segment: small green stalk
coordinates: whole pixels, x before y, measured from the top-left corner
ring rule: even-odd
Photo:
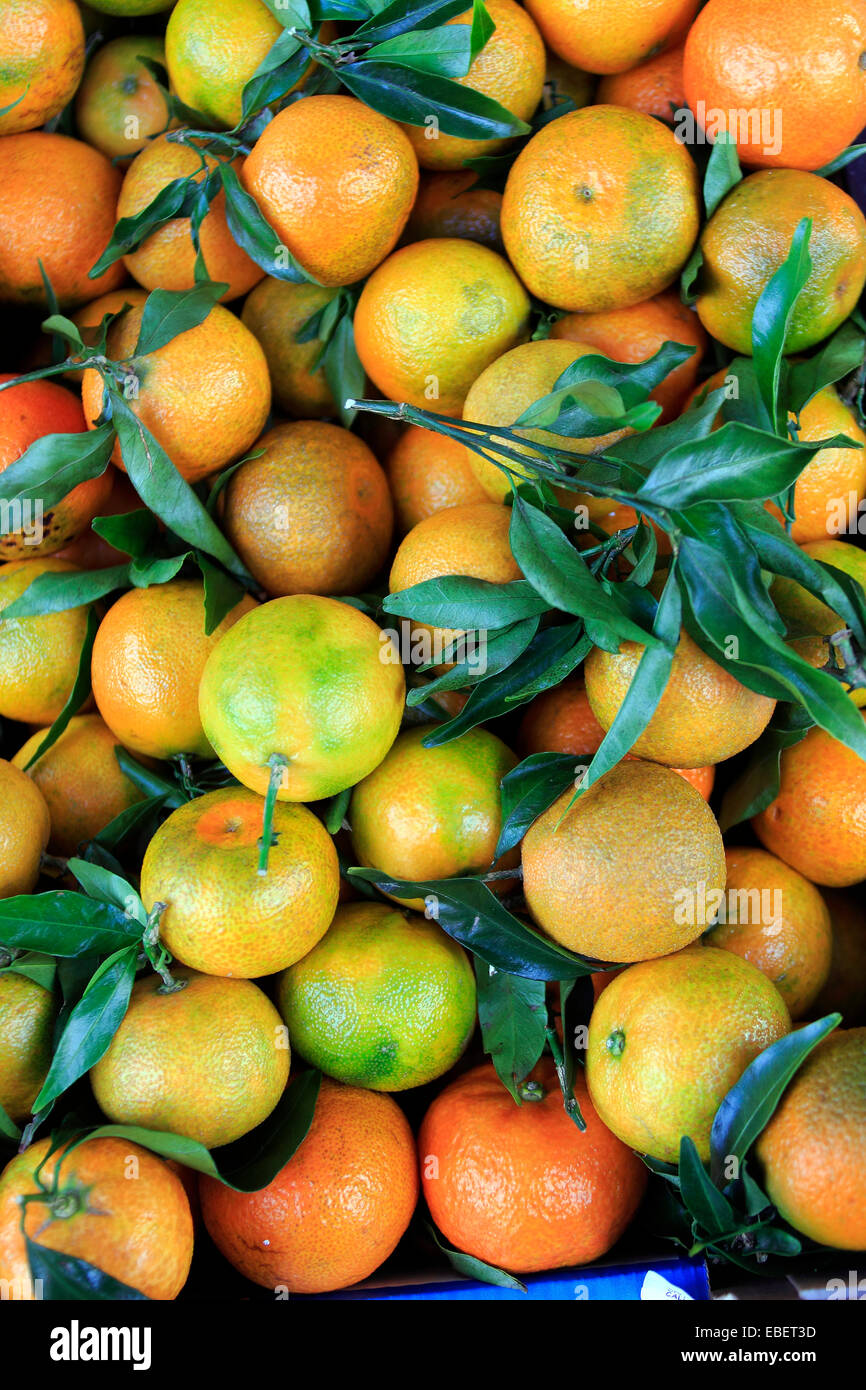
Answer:
[[[269,781],[264,803],[262,836],[259,842],[259,853],[258,875],[263,877],[267,874],[269,850],[275,842],[272,832],[273,816],[278,792],[285,771],[289,765],[289,760],[284,754],[272,753],[267,761],[270,771]]]

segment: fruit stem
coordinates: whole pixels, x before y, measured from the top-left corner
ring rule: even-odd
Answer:
[[[272,833],[272,825],[277,793],[283,779],[283,775],[289,764],[288,757],[279,753],[272,753],[267,761],[270,771],[269,781],[264,805],[262,835],[259,841],[259,853],[258,875],[265,876],[267,872],[269,851],[276,840]]]

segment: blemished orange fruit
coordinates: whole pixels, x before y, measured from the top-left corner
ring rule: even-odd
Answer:
[[[599,74],[625,72],[660,51],[679,41],[691,24],[698,6],[697,0],[609,0],[588,4],[583,0],[526,0],[526,8],[535,19],[547,44],[567,62],[586,71]]]
[[[796,1074],[757,1144],[756,1155],[763,1169],[764,1187],[782,1217],[801,1233],[822,1244],[848,1250],[863,1250],[866,1240],[866,1027],[834,1032],[819,1045]]]
[[[337,291],[306,282],[298,284],[265,276],[252,290],[245,301],[241,316],[242,321],[260,343],[267,360],[275,402],[284,413],[297,419],[316,419],[337,414],[337,407],[322,366],[316,363],[324,345],[318,337],[299,342],[307,323],[333,299]]]
[[[162,134],[148,142],[135,157],[126,172],[118,199],[118,218],[132,218],[144,210],[170,183],[180,178],[191,178],[200,184],[221,162],[204,149],[192,144],[181,144]],[[192,241],[190,217],[175,217],[156,229],[133,251],[124,256],[123,263],[136,281],[147,289],[182,290],[194,288],[196,251]],[[226,221],[225,194],[222,188],[209,206],[199,229],[201,251],[210,279],[228,284],[221,301],[227,302],[244,294],[263,278],[264,272],[234,240]],[[242,171],[242,161],[236,160],[232,165],[239,176]]]
[[[387,259],[371,276],[361,293],[354,319],[355,342],[360,360],[373,383],[388,398],[452,416],[459,415],[472,382],[491,362],[528,336],[530,301],[508,261],[486,246],[460,238],[435,238],[406,245]]]
[[[767,727],[776,701],[750,690],[698,647],[689,634],[682,630],[664,692],[646,727],[631,748],[634,755],[679,768],[698,767],[717,763],[749,747]],[[604,729],[609,730],[625,698],[645,649],[642,644],[624,640],[616,654],[593,648],[583,666],[590,707]]]
[[[97,51],[89,62],[75,99],[75,115],[78,131],[86,141],[111,159],[132,156],[145,147],[153,137],[179,123],[171,117],[165,96],[141,58],[164,65],[165,51],[161,38],[149,35],[113,38]]]
[[[120,746],[117,739],[98,714],[84,714],[72,718],[64,731],[52,746],[28,768],[28,764],[49,732],[47,727],[37,731],[26,741],[13,758],[14,765],[27,773],[44,798],[50,814],[51,828],[49,847],[52,854],[69,857],[77,853],[78,847],[92,839],[117,816],[143,798],[144,794],[122,771],[115,755]]]
[[[387,561],[393,527],[393,506],[386,476],[368,446],[346,428],[322,421],[298,421],[275,425],[254,446],[259,456],[239,465],[225,488],[222,518],[226,536],[251,573],[272,597],[297,593],[352,594],[364,591]]]
[[[725,895],[717,922],[704,937],[706,944],[732,951],[750,961],[777,986],[794,1021],[806,1015],[829,975],[832,947],[830,914],[817,888],[778,858],[759,848],[738,847],[726,849],[727,878]]]
[[[756,304],[766,285],[788,256],[797,226],[805,216],[812,220],[809,248],[813,268],[791,311],[784,348],[788,354],[806,349],[832,333],[850,314],[866,281],[866,221],[857,204],[840,187],[815,174],[789,169],[759,171],[741,180],[723,200],[703,230],[700,241],[703,262],[697,283],[696,309],[707,332],[734,351],[752,355],[752,320]]]
[[[771,596],[778,610],[785,620],[796,650],[815,665],[823,666],[831,659],[832,649],[826,639],[846,627],[845,620],[820,599],[794,580],[777,575],[771,587]],[[802,548],[809,557],[846,574],[866,591],[866,552],[850,542],[826,538],[804,544]],[[858,706],[866,705],[866,687],[852,688],[845,683],[844,688],[850,692],[853,702]],[[841,654],[837,654],[837,663],[842,664]]]
[[[671,123],[676,113],[686,106],[683,71],[684,45],[679,45],[656,54],[638,65],[625,71],[602,77],[595,94],[598,103],[623,106]]]
[[[866,820],[863,809],[866,802],[866,765],[856,753],[816,726],[798,743],[782,752],[780,763],[780,790],[768,807],[752,819],[752,827],[763,845],[814,883],[831,887],[848,887],[866,878]]]
[[[326,931],[336,910],[340,872],[334,842],[320,821],[304,806],[281,803],[276,806],[266,876],[258,875],[259,843],[262,836],[264,801],[246,788],[230,787],[210,792],[177,808],[159,828],[146,849],[141,872],[141,896],[149,913],[159,901],[166,905],[160,920],[160,939],[180,962],[209,975],[250,978],[270,975],[293,964],[315,946]]]
[[[0,717],[37,725],[50,724],[57,718],[73,690],[87,627],[88,608],[84,606],[19,618],[3,616],[3,611],[22,595],[40,574],[74,572],[76,567],[53,556],[46,559],[12,561],[0,567]]]
[[[790,1015],[779,991],[756,967],[734,953],[698,944],[683,951],[628,967],[609,983],[596,1002],[590,1019],[586,1055],[586,1072],[590,1095],[601,1118],[627,1145],[660,1161],[678,1162],[681,1137],[691,1138],[703,1160],[709,1159],[711,1123],[723,1098],[761,1051],[791,1031]]]
[[[290,1045],[278,1013],[265,994],[249,980],[220,978],[173,966],[173,981],[185,987],[168,993],[159,975],[148,975],[136,982],[126,1013],[106,1052],[89,1072],[96,1101],[110,1121],[179,1134],[212,1148],[233,1142],[265,1120],[278,1103],[289,1077]]]
[[[0,1105],[12,1121],[19,1124],[28,1118],[48,1072],[52,1051],[51,1045],[56,1008],[51,991],[24,974],[5,970],[0,975]],[[4,766],[0,762],[0,778]]]
[[[279,800],[310,801],[334,795],[359,781],[381,762],[397,735],[404,708],[405,679],[397,650],[375,622],[350,604],[322,596],[295,595],[272,600],[246,615],[217,644],[207,662],[200,684],[199,703],[203,728],[216,753],[242,784],[264,796],[272,774],[270,759],[277,754],[286,759],[277,793]]]
[[[665,423],[676,417],[684,407],[687,397],[694,387],[707,344],[706,335],[696,314],[682,303],[677,292],[670,290],[639,304],[620,309],[582,314],[569,314],[558,320],[551,329],[551,338],[575,341],[619,362],[638,363],[654,356],[667,340],[696,349],[691,357],[670,372],[650,394],[650,399],[663,406],[659,423]]]
[[[174,1300],[186,1282],[193,1254],[193,1224],[189,1203],[181,1180],[161,1158],[125,1138],[100,1137],[51,1152],[51,1139],[42,1139],[13,1158],[0,1176],[0,1277],[22,1286],[25,1298],[35,1296],[25,1236],[39,1245],[86,1262],[152,1300]]]
[[[129,556],[118,550],[94,530],[92,522],[76,539],[57,553],[57,558],[64,559],[83,570],[102,569],[129,562]],[[108,497],[99,507],[99,517],[115,516],[128,513],[141,508],[141,502],[126,474],[110,465],[107,470],[110,480]]]
[[[246,594],[211,634],[205,635],[205,606],[203,582],[177,578],[167,583],[129,590],[108,610],[97,631],[91,663],[94,696],[100,715],[120,743],[135,752],[163,759],[180,753],[213,756],[198,713],[198,685],[207,660],[221,638],[239,618],[258,605]]]
[[[686,41],[684,72],[686,98],[700,125],[713,121],[713,135],[728,127],[736,140],[738,156],[746,165],[814,170],[831,162],[855,139],[866,123],[866,14],[858,0],[793,0],[782,7],[770,0],[709,0],[695,21]],[[717,124],[727,113],[735,113],[735,123]]]
[[[492,189],[479,187],[476,173],[470,169],[421,174],[418,194],[406,227],[405,240],[411,242],[433,238],[462,238],[479,242],[498,252],[502,251],[500,227],[502,194]]]
[[[418,186],[418,160],[403,130],[393,121],[347,95],[314,95],[288,105],[264,128],[245,163],[241,180],[282,242],[311,277],[324,286],[349,285],[365,277],[388,255],[399,239],[413,206]]]
[[[572,311],[589,312],[626,307],[654,296],[671,285],[691,252],[700,226],[697,173],[692,158],[670,129],[648,115],[612,105],[593,106],[563,115],[543,126],[522,150],[508,176],[502,205],[502,236],[511,263],[529,290],[550,305]]]
[[[50,381],[30,381],[10,386],[0,392],[0,473],[10,466],[38,439],[50,434],[72,434],[86,431],[86,422],[78,399],[70,392]],[[101,476],[78,484],[54,505],[31,513],[28,526],[0,535],[0,560],[22,560],[54,554],[78,536],[98,513],[110,490],[110,476],[106,471]],[[14,375],[2,373],[0,383],[16,381]]]
[[[510,1271],[523,1272],[585,1264],[602,1256],[618,1241],[638,1209],[648,1177],[642,1162],[604,1125],[591,1101],[580,1068],[574,1078],[574,1092],[587,1127],[582,1133],[565,1112],[552,1061],[545,1057],[526,1080],[536,1086],[519,1105],[501,1083],[491,1063],[479,1066],[457,1078],[435,1099],[425,1115],[418,1138],[423,1190],[434,1222],[449,1243],[468,1254]]]
[[[106,247],[114,229],[121,174],[100,151],[65,135],[34,130],[0,139],[0,183],[5,191],[0,209],[0,300],[45,308],[48,300],[39,264],[40,260],[61,308],[73,307],[121,285],[125,273],[118,262],[94,280],[87,273]]]
[[[836,890],[824,890],[822,896],[830,913],[832,933],[832,956],[828,979],[809,1010],[812,1017],[819,1018],[836,1011],[841,1013],[846,1027],[861,1023],[866,1019],[866,913],[856,895]]]
[[[475,57],[467,74],[456,79],[459,84],[495,101],[520,120],[528,121],[540,103],[545,77],[546,58],[544,44],[536,24],[523,7],[511,0],[488,0],[487,9],[495,28],[484,47]],[[508,139],[468,139],[442,133],[436,126],[426,124],[403,126],[422,167],[439,170],[459,170],[465,160],[499,153],[510,144]],[[474,13],[469,9],[449,19],[446,24],[470,24]]]
[[[412,1133],[402,1112],[392,1097],[326,1080],[322,1083],[310,1130],[291,1159],[265,1189],[241,1194],[209,1177],[200,1179],[202,1212],[207,1230],[219,1250],[245,1277],[266,1288],[285,1287],[292,1293],[320,1293],[342,1288],[368,1277],[391,1255],[409,1225],[418,1197],[417,1157]]]
[[[802,409],[796,422],[797,438],[802,442],[816,442],[838,434],[846,436],[862,447],[821,449],[807,464],[795,482],[793,507],[794,519],[790,535],[799,544],[821,541],[846,530],[852,513],[856,517],[860,504],[866,496],[866,434],[853,410],[843,402],[833,386],[827,386],[817,393]],[[768,502],[768,508],[781,519],[781,512]]]
[[[74,95],[84,69],[85,37],[80,10],[73,0],[4,0],[0,15],[0,108],[13,107],[0,116],[0,136],[30,131],[57,116]]]
[[[361,901],[340,906],[326,933],[311,951],[281,975],[277,983],[277,1002],[297,1053],[333,1079],[377,1091],[396,1092],[426,1084],[448,1072],[465,1050],[476,1024],[476,991],[474,971],[464,950],[435,923],[378,902]]]
[[[409,426],[403,432],[385,460],[385,469],[392,495],[397,532],[402,535],[436,512],[452,507],[487,501],[487,495],[471,469],[464,446],[457,441],[418,426]]]
[[[523,884],[527,905],[535,921],[558,943],[589,957],[608,962],[632,962],[666,955],[695,941],[711,920],[713,891],[725,887],[725,858],[719,826],[701,794],[671,769],[635,760],[621,763],[604,775],[568,809],[575,791],[568,789],[531,825],[522,842]]]
[[[199,481],[242,455],[262,432],[272,401],[266,358],[255,337],[231,311],[216,304],[201,324],[187,330],[145,357],[134,357],[143,311],[133,307],[111,326],[108,345],[114,361],[133,361],[139,396],[129,401],[130,409],[163,447],[179,472],[189,482]],[[102,410],[103,382],[100,373],[88,367],[82,379],[82,398],[85,416],[93,428]],[[118,467],[124,467],[119,441],[111,459]]]

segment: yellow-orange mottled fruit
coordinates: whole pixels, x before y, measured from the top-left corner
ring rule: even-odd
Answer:
[[[501,192],[478,186],[478,177],[472,168],[422,174],[417,197],[406,229],[405,240],[409,242],[434,238],[463,238],[479,242],[498,252],[502,251],[500,228]]]
[[[159,975],[151,974],[135,983],[127,1011],[105,1054],[89,1072],[95,1097],[102,1111],[115,1123],[136,1125],[182,1135],[210,1148],[233,1142],[265,1120],[279,1101],[289,1076],[290,1048],[278,1013],[264,993],[249,980],[220,978],[173,966],[172,979],[184,987],[168,993]]]
[[[174,1300],[186,1282],[193,1253],[193,1221],[182,1181],[160,1157],[125,1138],[101,1137],[51,1153],[51,1139],[44,1138],[13,1158],[0,1176],[0,1278],[34,1289],[25,1237],[61,1254],[85,1261],[152,1300]],[[56,1180],[57,1196],[50,1196]]]
[[[715,817],[698,791],[670,768],[635,760],[621,762],[568,807],[574,793],[570,788],[531,826],[522,843],[523,884],[527,905],[537,923],[556,941],[574,951],[603,961],[632,962],[665,955],[691,943],[706,929],[712,912],[709,895],[725,886],[725,863],[721,835]]]
[[[81,13],[74,0],[4,0],[0,13],[0,109],[10,107],[0,118],[0,136],[29,131],[44,124],[59,114],[76,92],[84,66],[85,39]]]
[[[259,843],[262,836],[264,801],[246,788],[230,787],[207,793],[175,809],[148,844],[141,870],[141,895],[148,912],[160,901],[167,906],[160,919],[160,939],[181,963],[210,975],[251,978],[272,974],[289,966],[314,947],[330,925],[337,902],[340,875],[333,841],[321,822],[304,806],[281,803],[275,807],[267,874],[258,875]]]
[[[835,890],[823,890],[822,895],[830,914],[832,933],[832,953],[830,970],[826,983],[813,1003],[810,1013],[816,1019],[836,1011],[841,1013],[845,1026],[851,1026],[866,1021],[866,914],[859,894]]]
[[[316,1293],[342,1288],[368,1277],[393,1251],[409,1225],[418,1197],[417,1157],[411,1130],[398,1105],[388,1096],[324,1080],[309,1131],[294,1155],[267,1187],[253,1193],[240,1193],[207,1176],[200,1180],[202,1212],[207,1230],[219,1250],[245,1277],[270,1290],[280,1285],[295,1293]]]
[[[166,61],[172,88],[183,103],[224,126],[233,127],[241,121],[243,89],[283,31],[282,25],[261,0],[224,0],[216,7],[208,0],[178,0],[169,17],[166,29]]]
[[[109,610],[98,628],[92,655],[92,677],[94,696],[101,716],[121,744],[139,753],[163,759],[181,753],[212,756],[212,750],[203,730],[198,709],[199,682],[207,660],[221,638],[240,617],[256,607],[255,600],[246,594],[209,636],[205,631],[204,583],[194,580],[176,579],[167,583],[129,590]]]
[[[260,344],[267,360],[275,402],[284,413],[294,418],[311,419],[336,415],[337,407],[321,364],[315,365],[324,345],[319,337],[298,341],[308,321],[331,301],[337,292],[311,283],[293,283],[266,276],[252,290],[245,301],[241,316],[243,322]]]
[[[130,308],[142,308],[147,300],[147,291],[137,286],[127,286],[120,289],[111,291],[89,302],[69,316],[78,328],[84,344],[91,346],[99,341],[99,330],[105,316],[121,314]],[[79,389],[83,376],[83,370],[71,369],[63,375],[70,380],[78,383]]]
[[[755,966],[731,952],[698,944],[675,954],[637,964],[618,974],[597,998],[590,1020],[586,1056],[586,1071],[590,1097],[603,1120],[626,1144],[658,1160],[677,1163],[682,1137],[690,1137],[705,1162],[709,1157],[711,1123],[723,1098],[760,1051],[791,1031],[790,1016],[780,992]]]
[[[846,627],[846,621],[821,599],[793,579],[777,576],[771,587],[771,596],[778,610],[785,620],[794,649],[816,666],[825,666],[835,650],[837,664],[844,665],[842,654],[830,646],[828,638]],[[866,592],[866,551],[847,541],[825,538],[805,543],[801,548],[810,558],[845,573]],[[845,682],[844,687],[857,707],[866,706],[866,686],[851,687]],[[847,510],[853,502],[853,496],[835,498],[835,504]]]
[[[624,106],[670,123],[686,104],[683,73],[684,45],[679,45],[648,58],[637,66],[622,72],[605,76],[599,83],[595,98],[599,103]]]
[[[402,535],[436,512],[452,507],[487,501],[487,495],[476,478],[469,463],[466,449],[457,441],[418,426],[408,426],[401,435],[385,460],[385,468],[393,499],[397,530]]]
[[[662,123],[639,112],[609,105],[588,107],[564,115],[542,127],[521,152],[508,175],[502,207],[502,236],[511,263],[531,292],[548,303],[567,310],[585,312],[627,307],[667,289],[687,260],[699,230],[698,174],[688,151]]]
[[[20,1124],[32,1113],[33,1105],[47,1076],[52,1054],[52,1035],[56,1009],[51,991],[22,973],[6,970],[0,974],[0,1105],[13,1122]],[[0,779],[3,766],[0,762]]]
[[[860,505],[866,495],[866,434],[853,410],[843,402],[832,385],[820,390],[802,409],[796,421],[797,438],[802,442],[815,442],[837,435],[845,435],[861,447],[824,448],[818,451],[797,478],[794,489],[792,539],[801,545],[821,541],[846,531],[853,517],[855,524]],[[781,519],[780,511],[771,502],[767,507]]]
[[[76,567],[53,556],[45,559],[11,561],[0,568],[0,717],[38,725],[52,723],[61,712],[75,684],[81,651],[87,630],[88,607],[84,606],[19,617],[5,617],[5,610],[21,597],[37,577],[43,574],[75,573]]]
[[[862,1250],[866,1245],[866,1027],[834,1032],[819,1045],[796,1074],[758,1142],[756,1152],[763,1169],[764,1187],[783,1218],[804,1235],[822,1244],[848,1250]]]
[[[146,146],[151,138],[178,122],[170,117],[166,96],[140,58],[163,64],[166,56],[161,38],[148,35],[116,37],[99,49],[90,60],[76,97],[75,112],[78,130],[85,140],[110,158],[130,157]]]
[[[407,137],[396,123],[347,95],[315,95],[288,105],[266,126],[244,164],[242,181],[281,241],[315,280],[326,286],[349,285],[367,276],[395,247],[413,205],[418,185],[418,163]]]
[[[627,71],[681,38],[689,27],[698,7],[698,0],[595,0],[594,4],[582,0],[526,0],[526,7],[535,19],[547,44],[567,62],[586,71],[603,74]]]

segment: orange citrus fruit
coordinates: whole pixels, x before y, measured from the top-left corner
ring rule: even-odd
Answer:
[[[796,421],[796,437],[802,442],[816,442],[838,434],[847,436],[861,447],[826,448],[819,451],[805,467],[795,483],[793,505],[794,519],[790,535],[799,544],[821,541],[846,529],[852,517],[856,519],[860,505],[866,496],[866,435],[852,409],[842,401],[834,387],[828,386],[819,391],[801,410]],[[781,519],[779,510],[768,502],[768,507]]]
[[[813,1004],[810,1013],[817,1019],[835,1011],[841,1012],[845,1026],[861,1023],[866,1019],[866,913],[856,895],[836,890],[824,890],[822,895],[830,914],[832,933],[832,956],[828,979]]]
[[[14,1123],[21,1123],[30,1116],[34,1103],[47,1076],[52,1054],[52,1038],[56,1007],[51,991],[22,973],[6,970],[0,972],[0,1106]],[[0,778],[4,765],[0,761]]]
[[[771,587],[771,596],[778,610],[785,620],[796,650],[813,664],[824,667],[831,658],[834,650],[826,639],[846,627],[845,620],[831,609],[829,605],[792,579],[776,576]],[[811,558],[843,572],[866,591],[866,552],[849,542],[832,539],[823,539],[803,544],[802,549]],[[857,706],[866,705],[866,687],[852,689],[845,683],[844,689],[850,690],[852,699]],[[836,653],[837,664],[843,664],[841,654]]]
[[[80,9],[72,0],[4,0],[0,15],[0,109],[11,106],[0,118],[0,136],[29,131],[57,117],[74,95],[84,69],[85,38]]]
[[[457,441],[417,426],[409,426],[402,433],[385,460],[385,469],[392,495],[397,529],[402,536],[421,521],[446,508],[487,501],[487,495],[471,469],[464,446]]]
[[[52,723],[61,712],[75,685],[81,651],[87,630],[87,607],[82,606],[20,618],[3,618],[3,611],[22,595],[40,574],[75,573],[75,566],[53,556],[46,559],[15,561],[0,566],[0,669],[4,675],[0,687],[0,717],[40,725]]]
[[[147,291],[141,288],[128,286],[121,289],[111,291],[91,301],[70,315],[72,320],[78,329],[84,343],[93,346],[99,341],[99,330],[106,315],[115,315],[124,312],[129,308],[142,308],[147,300]],[[76,369],[71,369],[64,374],[66,378],[77,383],[79,390],[84,371]]]
[[[226,0],[217,8],[205,0],[178,0],[169,17],[165,35],[167,65],[172,87],[183,103],[224,126],[233,127],[239,123],[242,115],[242,91],[283,31],[282,25],[260,0]]]
[[[651,56],[635,67],[603,77],[597,88],[596,99],[600,104],[610,104],[627,107],[670,123],[674,117],[686,104],[683,73],[684,45],[679,45]]]
[[[608,4],[588,4],[583,0],[526,0],[526,7],[535,19],[548,45],[570,64],[593,73],[614,73],[626,71],[679,40],[691,24],[698,6],[698,0],[618,0],[615,6]]]
[[[406,229],[405,239],[410,242],[434,238],[462,238],[476,241],[501,253],[500,214],[503,195],[491,189],[479,187],[476,173],[471,168],[422,174],[418,193]]]
[[[302,420],[336,415],[336,405],[322,366],[316,362],[324,344],[316,337],[302,342],[298,340],[309,320],[332,300],[336,291],[309,283],[296,284],[266,276],[252,290],[245,301],[241,316],[243,322],[260,344],[267,360],[275,402],[285,414]]]
[[[170,119],[167,99],[141,58],[164,65],[166,53],[161,38],[149,35],[117,37],[102,46],[89,61],[75,100],[75,114],[78,131],[88,143],[112,159],[134,155],[168,127],[177,126],[177,120]]]
[[[557,104],[553,100],[554,94],[557,98],[566,97],[579,109],[591,103],[596,85],[595,76],[567,63],[552,51],[548,50],[547,57],[544,100],[545,109],[551,109]]]

